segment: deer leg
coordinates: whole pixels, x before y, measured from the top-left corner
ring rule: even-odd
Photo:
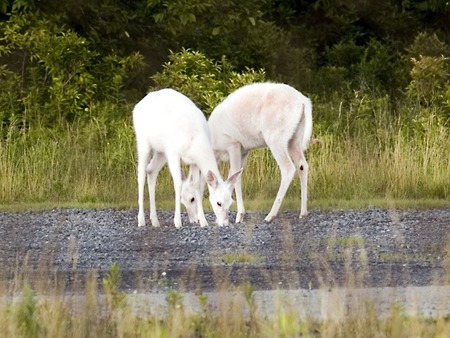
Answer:
[[[230,164],[229,175],[233,174],[242,168],[247,157],[247,153],[242,154],[241,150],[241,146],[238,142],[228,149]],[[235,191],[237,206],[236,223],[242,222],[245,213],[245,209],[243,201],[242,190],[242,180],[240,176],[235,184]]]
[[[197,206],[198,219],[201,227],[209,226],[205,216],[203,208],[203,192],[204,183],[202,183],[202,176],[201,176],[199,168],[195,165],[191,165],[190,172],[192,172],[195,191],[195,195]]]
[[[182,180],[181,173],[180,158],[176,156],[167,156],[169,168],[173,179],[175,194],[175,208],[174,223],[176,228],[180,228],[182,224],[181,217],[181,196]]]
[[[301,208],[299,217],[301,218],[307,215],[307,207],[308,185],[308,180],[309,166],[299,143],[297,142],[292,142],[289,147],[291,155],[293,159],[297,166],[296,168],[300,179],[301,187]]]
[[[245,212],[242,190],[242,174],[241,176],[236,183],[237,184],[239,185],[238,189],[239,193],[239,198],[237,194],[236,195],[237,202],[238,208],[238,210],[236,218],[236,223],[242,222]],[[245,152],[245,154],[242,154],[241,159],[241,165],[239,169],[245,167],[245,164],[248,157],[249,152]],[[239,212],[239,204],[241,207],[241,212]],[[236,189],[236,184],[235,187]]]
[[[307,204],[308,186],[308,182],[309,166],[302,152],[302,158],[299,160],[298,165],[298,170],[301,183],[301,209],[299,217],[303,217],[307,215]]]
[[[295,172],[295,167],[290,157],[286,147],[281,146],[277,144],[271,147],[269,146],[276,161],[279,166],[281,174],[281,181],[279,189],[271,210],[267,216],[266,215],[265,221],[270,221],[275,218],[278,212],[287,190],[294,176]]]
[[[150,148],[146,149],[142,147],[138,148],[138,204],[139,208],[138,215],[138,226],[145,226],[145,220],[144,195],[146,175],[146,168],[149,161],[150,160],[151,150]]]
[[[149,194],[150,204],[150,216],[151,222],[154,227],[159,227],[160,225],[157,215],[156,209],[155,194],[156,185],[157,177],[159,172],[166,162],[165,156],[161,153],[155,153],[150,163],[146,168]]]

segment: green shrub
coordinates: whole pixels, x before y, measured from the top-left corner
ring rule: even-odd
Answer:
[[[412,58],[411,81],[407,89],[407,93],[409,98],[425,106],[428,106],[436,104],[442,107],[446,105],[448,99],[447,92],[450,87],[450,65],[449,58],[442,55],[438,57],[420,56],[418,59]]]
[[[20,115],[21,105],[19,104],[20,94],[20,76],[16,73],[9,70],[6,65],[1,65],[0,69],[0,137],[5,136],[5,132],[8,128],[11,123],[18,125],[17,116]]]
[[[172,88],[177,90],[184,94],[194,101],[205,114],[209,115],[216,105],[222,101],[227,95],[236,89],[246,84],[256,82],[260,82],[265,80],[265,74],[264,70],[255,71],[249,68],[244,72],[239,73],[233,70],[233,67],[224,56],[220,62],[213,61],[200,52],[187,49],[183,49],[177,53],[172,52],[169,57],[169,61],[165,63],[163,71],[152,76],[152,79],[155,83],[151,90],[166,88]]]
[[[439,57],[442,56],[450,56],[450,47],[442,41],[439,38],[436,33],[432,34],[425,32],[418,33],[413,42],[407,49],[408,55],[411,58],[418,58],[421,56]]]
[[[120,89],[130,70],[140,66],[143,58],[137,53],[123,58],[113,53],[105,56],[100,54],[92,48],[87,40],[63,25],[57,24],[57,20],[50,21],[40,17],[36,14],[13,14],[1,27],[2,38],[1,39],[0,56],[18,59],[16,69],[10,69],[2,68],[2,75],[7,75],[9,81],[17,82],[11,72],[20,75],[21,80],[18,100],[22,109],[16,113],[22,115],[20,119],[29,123],[51,125],[57,120],[70,121],[91,116],[90,106],[93,102],[106,100],[115,101],[120,100]]]
[[[407,101],[414,106],[420,106],[420,109],[413,118],[417,120],[422,118],[429,119],[431,112],[443,118],[448,119],[450,115],[450,47],[438,38],[437,33],[431,34],[422,31],[415,38],[413,43],[409,46],[407,50],[411,63],[411,67],[410,74],[411,80],[406,89]]]
[[[389,44],[375,39],[371,39],[367,43],[360,45],[353,40],[340,42],[335,44],[331,47],[326,49],[325,54],[326,64],[320,67],[316,71],[316,85],[314,85],[314,92],[326,95],[336,91],[342,94],[355,90],[364,92],[370,95],[374,93],[382,93],[397,94],[400,88],[404,87],[407,81],[404,75],[407,71],[407,66],[398,52]]]

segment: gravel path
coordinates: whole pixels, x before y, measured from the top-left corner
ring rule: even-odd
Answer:
[[[283,212],[270,224],[263,221],[265,213],[249,213],[244,224],[219,227],[213,225],[213,214],[206,215],[211,226],[204,228],[188,223],[187,215],[183,214],[183,227],[177,230],[173,225],[173,212],[158,211],[161,228],[137,227],[137,210],[113,210],[55,209],[42,212],[0,213],[0,280],[11,283],[21,276],[29,279],[45,276],[51,280],[62,282],[69,288],[92,270],[98,272],[100,281],[113,263],[118,263],[122,272],[122,285],[125,290],[157,291],[168,288],[209,291],[225,286],[238,285],[249,280],[256,289],[302,289],[342,286],[368,287],[446,285],[450,275],[450,260],[448,256],[450,249],[450,209],[422,210],[389,210],[371,209],[364,211],[311,212],[306,219],[299,220],[296,212]]]

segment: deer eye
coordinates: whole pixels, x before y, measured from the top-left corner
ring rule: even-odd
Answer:
[[[194,203],[195,199],[193,196],[190,201],[192,203]]]
[[[217,204],[220,208],[222,205],[222,203],[221,202],[217,202]]]

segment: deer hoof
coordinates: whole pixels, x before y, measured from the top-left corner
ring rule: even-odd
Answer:
[[[269,214],[265,219],[266,222],[270,222],[274,219],[276,215],[273,216]]]
[[[243,222],[244,214],[245,213],[238,213],[236,216],[236,221],[234,222],[239,223]]]

